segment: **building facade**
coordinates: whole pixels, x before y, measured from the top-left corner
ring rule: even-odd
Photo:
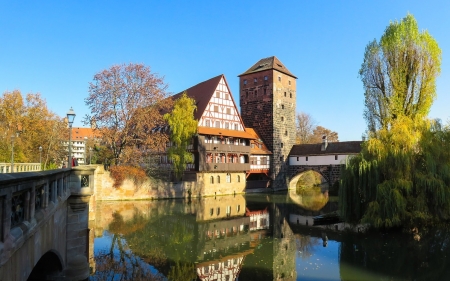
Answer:
[[[246,71],[239,76],[239,92],[241,112],[242,119],[246,127],[253,128],[265,144],[268,150],[272,152],[272,160],[270,163],[270,177],[272,180],[272,186],[274,190],[287,188],[287,176],[288,156],[291,149],[295,142],[295,121],[296,99],[296,77],[275,56],[266,58],[260,60]]]

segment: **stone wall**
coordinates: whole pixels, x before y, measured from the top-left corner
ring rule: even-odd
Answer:
[[[110,176],[109,171],[105,171],[102,165],[98,165],[95,174],[95,187],[91,207],[95,207],[94,201],[113,200],[135,200],[158,199],[198,197],[207,196],[214,196],[230,194],[237,194],[245,192],[245,172],[235,172],[229,173],[231,178],[231,182],[227,182],[227,173],[208,172],[196,174],[196,181],[185,181],[176,183],[172,182],[164,182],[148,178],[142,185],[137,186],[130,180],[125,180],[121,187],[117,188],[113,187],[113,180]],[[215,180],[211,184],[211,175]],[[218,177],[220,177],[220,183],[218,183]],[[238,175],[241,180],[238,182]]]

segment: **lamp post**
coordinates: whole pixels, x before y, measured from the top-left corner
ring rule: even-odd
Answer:
[[[14,171],[14,138],[19,136],[19,131],[17,131],[16,134],[16,136],[12,135],[11,138],[11,173],[15,172]]]
[[[89,156],[90,162],[89,160],[89,165],[91,165],[91,158],[92,154],[91,156],[92,152],[92,147],[90,147],[89,150]]]
[[[76,115],[72,108],[72,106],[69,111],[67,113],[67,117],[69,128],[69,142],[68,146],[69,150],[68,161],[68,168],[72,168],[71,153],[72,153],[71,142],[71,135],[72,125],[74,121],[74,119]]]
[[[40,167],[42,171],[42,146],[39,147],[40,159]]]

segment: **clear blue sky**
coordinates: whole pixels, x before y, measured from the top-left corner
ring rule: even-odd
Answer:
[[[176,93],[219,74],[225,74],[235,99],[238,103],[238,76],[261,58],[276,55],[297,78],[297,110],[310,113],[320,125],[338,132],[341,141],[359,140],[366,127],[363,117],[363,87],[358,75],[365,47],[370,40],[379,39],[390,21],[401,19],[409,12],[415,16],[421,29],[427,29],[438,42],[443,52],[442,71],[437,83],[438,97],[431,110],[430,117],[449,121],[450,89],[450,5],[447,1],[195,1],[6,1],[0,0],[0,92],[18,89],[23,93],[38,92],[45,98],[50,109],[63,117],[71,106],[77,114],[75,125],[82,126],[81,119],[89,111],[84,102],[88,94],[88,85],[96,73],[115,64],[130,63],[143,63],[164,77],[171,92]]]

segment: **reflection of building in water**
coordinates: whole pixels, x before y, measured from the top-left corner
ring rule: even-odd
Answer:
[[[221,219],[227,218],[234,217],[244,216],[245,212],[246,201],[243,195],[236,195],[234,196],[205,197],[204,197],[199,200],[195,209],[196,217],[197,221],[205,221]]]
[[[274,217],[274,230],[273,235],[274,239],[273,248],[273,280],[296,280],[295,256],[296,252],[295,237],[286,218],[289,211],[286,206],[282,205],[273,204],[274,210],[273,209]]]
[[[250,228],[249,226],[250,231],[258,230],[263,229],[268,229],[270,224],[269,212],[268,211],[267,207],[263,210],[250,211],[247,207],[245,215],[250,218]]]
[[[197,264],[196,271],[199,279],[203,281],[215,280],[228,281],[232,281],[237,279],[239,275],[245,255],[249,254],[252,251],[248,251],[248,253],[241,253],[240,255],[232,256],[228,256],[224,258],[214,261]]]

